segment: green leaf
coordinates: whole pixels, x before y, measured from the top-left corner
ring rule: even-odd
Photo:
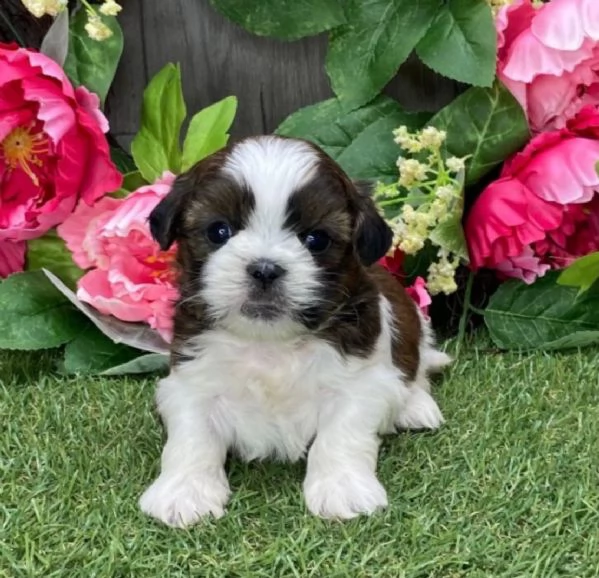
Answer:
[[[212,5],[228,18],[252,33],[262,36],[269,36],[285,40],[293,40],[327,31],[345,22],[344,12],[341,4],[342,0],[211,0]]]
[[[68,9],[64,9],[56,16],[52,24],[43,38],[40,48],[40,52],[55,61],[59,66],[63,67],[68,53],[69,43],[69,13]]]
[[[347,113],[338,99],[330,99],[301,109],[287,118],[277,129],[276,133],[286,136],[306,139],[318,145],[342,166],[351,178],[389,181],[398,178],[396,162],[401,151],[393,139],[392,130],[403,124],[413,129],[422,127],[430,116],[426,114],[411,114],[403,111],[397,102],[385,96],[380,96],[367,105]]]
[[[599,294],[588,293],[576,300],[576,289],[557,284],[558,272],[551,272],[531,285],[518,281],[510,281],[502,285],[492,297],[484,313],[485,322],[489,330],[491,337],[497,346],[504,349],[542,349],[551,350],[569,347],[580,347],[599,342]]]
[[[111,146],[110,151],[111,159],[119,171],[124,174],[133,172],[137,170],[135,163],[131,155],[121,148],[116,146]]]
[[[471,184],[477,181],[513,153],[521,149],[531,136],[523,109],[513,96],[498,81],[490,88],[473,87],[469,89],[436,114],[429,124],[447,132],[446,148],[448,153],[457,157],[471,156],[467,161],[466,185]]]
[[[85,273],[72,260],[71,253],[64,242],[57,234],[55,230],[51,230],[43,236],[28,242],[27,259],[27,270],[31,271],[44,269],[45,268],[50,269],[69,287],[74,288],[78,280]]]
[[[135,358],[131,361],[110,368],[102,372],[102,375],[111,376],[129,374],[135,374],[159,372],[164,372],[168,371],[169,365],[169,356],[162,354],[146,354]]]
[[[112,32],[112,36],[102,41],[91,39],[85,29],[87,21],[87,12],[81,8],[71,19],[69,41],[69,48],[64,66],[65,72],[74,85],[78,86],[82,85],[99,96],[103,104],[114,77],[120,59],[123,51],[123,34],[116,17],[111,16],[99,15],[102,20]]]
[[[131,146],[132,155],[136,165],[144,178],[149,182],[154,182],[166,169],[178,175],[181,168],[181,155],[179,139],[181,126],[186,115],[186,110],[182,91],[180,65],[167,64],[160,72],[156,74],[145,89],[143,98],[141,126],[140,130],[133,140]]]
[[[356,108],[372,100],[396,74],[400,66],[407,58],[426,32],[441,8],[443,0],[347,0],[345,10],[348,23],[331,31],[326,66],[334,92],[340,99],[346,109]]]
[[[558,279],[558,283],[565,286],[575,287],[579,288],[581,294],[586,292],[593,284],[599,280],[599,252],[595,252],[580,258],[575,261],[561,273]]]
[[[444,5],[425,35],[416,46],[416,52],[421,60],[430,68],[440,74],[458,81],[478,86],[490,87],[495,77],[496,61],[496,32],[491,8],[485,0],[449,0]]]
[[[202,110],[193,116],[190,122],[183,146],[182,163],[181,170],[186,171],[197,162],[222,148],[227,144],[229,137],[228,131],[235,117],[237,106],[237,100],[235,96],[230,96]]]
[[[40,270],[12,275],[0,284],[0,349],[36,350],[54,348],[69,342],[81,332],[85,319],[60,292],[56,290]]]
[[[63,369],[65,373],[98,374],[115,367],[130,362],[141,355],[140,351],[122,344],[118,344],[104,335],[89,321],[84,321],[85,327],[77,337],[65,346]]]

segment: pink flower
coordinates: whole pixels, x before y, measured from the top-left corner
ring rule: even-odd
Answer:
[[[550,269],[563,268],[576,258],[599,248],[599,179],[596,168],[599,157],[599,107],[586,107],[560,131],[540,134],[531,140],[527,147],[504,164],[500,178],[488,186],[476,200],[466,220],[465,228],[473,270],[483,267],[495,269],[505,276],[518,278],[530,283]]]
[[[77,295],[80,300],[90,304],[99,311],[129,322],[145,322],[155,329],[169,342],[172,336],[172,323],[173,305],[178,296],[174,283],[174,271],[172,267],[176,249],[161,251],[151,236],[148,224],[148,218],[152,210],[169,191],[175,178],[172,173],[166,173],[152,185],[141,187],[123,199],[103,198],[91,207],[81,204],[75,211],[58,229],[58,233],[65,241],[77,265],[85,269],[91,269],[79,280]]]
[[[554,0],[535,8],[530,0],[516,0],[513,4],[502,8],[496,19],[498,38],[498,76],[518,100],[526,112],[532,131],[537,132],[564,127],[568,119],[572,117],[585,105],[599,103],[599,3],[595,0]]]
[[[432,302],[431,297],[427,289],[425,280],[421,277],[417,277],[413,284],[410,286],[406,287],[406,292],[414,301],[425,316],[428,316],[428,308]]]
[[[82,87],[75,90],[58,64],[43,54],[11,45],[0,44],[0,240],[22,241],[37,237],[65,219],[74,209],[80,199],[90,205],[105,194],[121,187],[122,177],[110,159],[108,143],[103,133],[108,129],[108,123],[98,107],[98,98]]]
[[[425,280],[421,277],[417,277],[411,286],[405,286],[405,275],[403,271],[403,264],[405,257],[404,253],[400,249],[396,248],[393,255],[384,256],[378,263],[392,274],[396,279],[404,285],[406,293],[417,305],[423,314],[428,318],[428,307],[433,302],[427,290]]]
[[[0,241],[0,278],[4,278],[13,273],[22,271],[24,268],[26,245],[24,242],[20,242]]]

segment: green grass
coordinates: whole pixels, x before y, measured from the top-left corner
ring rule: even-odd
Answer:
[[[155,577],[184,576],[213,577],[470,577],[590,577],[599,575],[599,350],[563,355],[506,355],[474,350],[465,353],[438,386],[437,395],[448,422],[436,434],[401,434],[384,440],[378,472],[389,493],[390,507],[385,513],[344,523],[327,522],[308,516],[301,495],[302,465],[267,463],[247,465],[233,459],[228,467],[234,495],[225,519],[208,521],[187,531],[167,529],[138,512],[137,497],[156,474],[163,434],[153,410],[153,380],[64,378],[54,375],[52,355],[0,355],[0,575],[14,577]]]

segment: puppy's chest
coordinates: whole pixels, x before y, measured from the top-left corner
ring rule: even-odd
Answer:
[[[300,405],[307,404],[315,402],[320,389],[317,368],[320,364],[320,353],[312,346],[285,347],[259,344],[254,346],[249,346],[232,349],[221,367],[226,371],[228,381],[226,389],[228,398],[231,403],[237,402],[246,406],[250,405],[264,412],[275,415],[291,412]]]
[[[212,399],[217,400],[215,407],[219,423],[223,425],[232,446],[245,460],[272,456],[293,460],[300,459],[316,432],[319,411],[325,401],[332,396],[323,369],[331,361],[325,350],[312,344],[289,346],[276,346],[259,344],[254,346],[232,347],[215,352],[210,358],[211,372],[216,371],[220,374],[219,381],[224,385],[213,392]]]

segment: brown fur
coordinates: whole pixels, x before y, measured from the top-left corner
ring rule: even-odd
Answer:
[[[391,232],[378,213],[366,187],[354,185],[337,164],[318,148],[312,145],[320,159],[320,167],[314,180],[295,192],[289,199],[287,220],[284,226],[301,237],[316,229],[326,231],[333,242],[324,253],[312,255],[320,267],[322,288],[319,301],[312,308],[294,313],[296,319],[317,336],[328,342],[344,355],[368,357],[373,351],[381,331],[379,300],[380,292],[390,301],[399,330],[393,344],[393,361],[410,380],[415,377],[418,366],[418,347],[421,334],[420,322],[414,305],[396,280],[379,266],[372,264],[385,254],[391,242]],[[244,227],[255,205],[254,194],[218,172],[230,150],[225,149],[199,163],[177,179],[172,191],[155,210],[150,219],[153,234],[164,249],[177,240],[180,296],[175,310],[173,351],[173,364],[182,359],[181,349],[189,339],[211,328],[213,323],[206,314],[205,305],[198,296],[202,268],[214,248],[205,236],[206,227],[216,220],[224,220],[236,231]]]

